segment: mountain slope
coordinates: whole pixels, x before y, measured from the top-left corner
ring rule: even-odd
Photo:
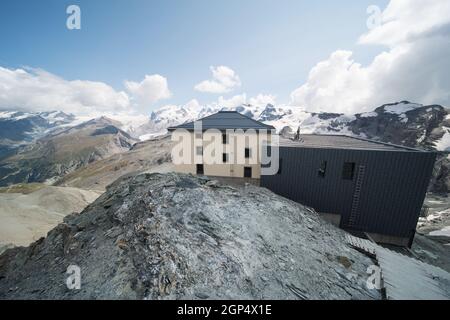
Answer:
[[[24,147],[20,148],[17,153],[0,161],[0,186],[26,182],[44,182],[50,179],[56,180],[66,174],[97,160],[102,159],[111,155],[129,150],[136,140],[118,128],[115,121],[102,117],[68,128],[60,128]]]
[[[250,186],[239,189],[221,185],[208,179],[179,174],[143,174],[118,180],[99,198],[80,214],[69,216],[45,238],[26,248],[10,249],[0,256],[0,299],[116,299],[380,299],[378,291],[366,289],[367,267],[373,263],[369,258],[348,246],[344,239],[344,232],[325,222],[312,210],[274,194],[266,189]],[[81,290],[69,290],[65,287],[67,266],[77,264],[81,270]]]
[[[446,133],[450,131],[450,114],[449,110],[437,105],[424,106],[405,102],[384,105],[374,110],[374,112],[356,115],[356,119],[348,123],[348,127],[351,132],[356,135],[361,135],[368,138],[412,147],[419,147],[428,150],[450,151],[450,142],[447,146],[445,139]]]
[[[172,167],[170,160],[170,154],[172,142],[169,136],[165,136],[137,143],[128,151],[110,156],[104,159],[89,164],[73,172],[68,174],[58,181],[55,185],[63,186],[67,186],[92,190],[104,191],[107,185],[124,175],[137,172],[146,172],[154,170],[161,172],[171,171]]]
[[[423,106],[405,101],[400,103],[384,105],[378,108],[373,112],[356,115],[356,119],[348,123],[348,129],[353,135],[357,135],[376,140],[427,150],[450,151],[450,110],[438,105]],[[446,154],[442,154],[437,156],[434,173],[430,185],[430,191],[447,195],[450,191],[450,157]]]
[[[12,111],[2,111],[0,114],[0,159],[3,158],[9,154],[16,148],[21,145],[27,144],[51,131],[52,129],[71,124],[75,122],[75,116],[60,111],[46,112],[31,113]]]
[[[100,193],[73,188],[63,188],[43,185],[41,184],[32,184],[30,185],[17,185],[12,188],[0,188],[0,254],[3,247],[11,244],[17,246],[21,245],[26,246],[44,236],[53,228],[62,221],[65,216],[74,212],[79,212],[98,197]]]

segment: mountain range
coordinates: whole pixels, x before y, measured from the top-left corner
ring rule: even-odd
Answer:
[[[274,126],[281,135],[291,138],[299,128],[301,133],[344,134],[351,135],[428,150],[450,151],[450,110],[440,105],[424,105],[403,101],[380,106],[371,112],[348,115],[336,113],[316,113],[306,111],[302,108],[289,106],[276,106],[269,104],[265,106],[243,105],[234,108],[192,105],[180,106],[167,106],[152,112],[146,123],[134,126],[120,121],[120,117],[114,119],[103,117],[88,120],[58,111],[34,113],[16,112],[0,112],[0,186],[28,182],[56,182],[68,174],[77,177],[78,171],[89,166],[87,172],[98,172],[99,168],[94,169],[94,163],[103,160],[96,167],[107,168],[124,167],[123,162],[138,141],[151,139],[165,135],[168,127],[195,120],[221,110],[235,110],[254,119]],[[146,155],[135,150],[147,150],[147,144],[134,149],[128,163],[143,164],[139,169],[145,170],[168,159],[168,144],[164,141],[164,151],[148,156],[150,160],[146,162]],[[435,170],[436,181],[433,185],[436,192],[447,192],[450,188],[450,160],[446,155],[440,155]],[[138,170],[139,165],[132,167]],[[149,144],[150,149],[154,144]]]
[[[44,136],[36,138],[33,142],[20,146],[14,153],[3,157],[0,161],[0,186],[26,182],[46,182],[50,183],[54,180],[91,163],[117,153],[128,151],[137,141],[127,133],[118,128],[119,124],[113,120],[103,117],[68,127],[64,125],[54,128]],[[34,133],[38,132],[38,137],[41,132],[35,129]],[[23,136],[28,136],[24,132]]]

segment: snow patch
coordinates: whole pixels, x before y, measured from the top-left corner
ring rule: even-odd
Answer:
[[[367,113],[363,113],[359,115],[362,118],[376,117],[379,114],[375,112],[365,112]]]
[[[151,133],[139,136],[138,138],[140,141],[144,141],[149,140],[162,136],[166,135],[168,131],[166,130],[164,131],[153,133]]]
[[[398,104],[387,106],[384,107],[385,112],[393,114],[401,115],[402,114],[423,106],[421,104],[407,103],[401,103],[399,104]]]
[[[3,111],[5,112],[0,112],[0,118],[10,118],[17,112]]]
[[[435,142],[435,146],[438,151],[450,151],[450,128],[444,128],[445,132],[441,139]]]
[[[441,236],[450,237],[450,226],[447,226],[440,230],[430,232],[429,236],[430,235],[433,236]]]

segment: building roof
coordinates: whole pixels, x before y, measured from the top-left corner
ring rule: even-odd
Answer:
[[[238,129],[271,130],[275,129],[274,127],[252,119],[235,111],[219,111],[219,112],[203,118],[198,120],[202,122],[202,130],[213,129],[225,130],[228,129]],[[194,122],[189,122],[180,125],[168,128],[169,131],[174,131],[172,130],[179,129],[194,130]]]
[[[292,140],[280,138],[280,146],[283,147],[316,148],[341,149],[386,151],[409,151],[422,152],[422,150],[401,146],[377,141],[370,140],[362,138],[343,135],[325,135],[315,134],[305,135],[300,135],[300,140]]]

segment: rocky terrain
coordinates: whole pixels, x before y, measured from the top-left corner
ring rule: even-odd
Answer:
[[[104,117],[88,121],[73,127],[57,129],[30,144],[20,148],[16,153],[0,161],[0,187],[18,183],[55,181],[64,175],[98,160],[103,159],[113,154],[128,151],[137,140],[118,128],[118,124],[113,120]]]
[[[106,192],[80,214],[70,215],[44,238],[34,243],[29,247],[9,249],[0,258],[0,299],[94,299],[340,299],[380,299],[380,294],[375,290],[368,290],[365,284],[367,279],[366,270],[373,262],[366,256],[348,246],[344,240],[344,232],[325,222],[312,210],[274,194],[268,190],[249,185],[239,188],[222,185],[216,181],[182,174],[140,174],[122,178],[110,185]],[[78,265],[81,270],[81,290],[69,290],[66,286],[66,270],[69,265]]]

